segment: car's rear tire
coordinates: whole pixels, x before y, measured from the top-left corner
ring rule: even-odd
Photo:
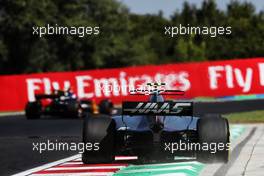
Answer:
[[[69,101],[67,106],[69,114],[66,114],[72,116],[76,118],[78,118],[82,117],[82,112],[80,112],[81,108],[79,103],[75,100],[71,100],[73,101]]]
[[[215,115],[211,114],[213,115],[206,115],[206,116],[199,119],[197,124],[197,128],[199,139],[201,146],[204,146],[204,144],[209,146],[208,150],[204,150],[204,148],[201,148],[197,153],[197,160],[203,163],[227,163],[229,159],[230,139],[229,125],[227,119],[224,118],[219,115]]]
[[[25,112],[27,119],[39,119],[41,116],[42,110],[42,106],[40,102],[36,101],[37,102],[29,102],[27,103],[25,108]]]
[[[87,149],[82,155],[82,159],[83,163],[87,164],[92,163],[109,163],[114,161],[114,157],[115,145],[114,141],[115,135],[115,121],[108,116],[102,115],[98,115],[96,116],[89,116],[85,117],[84,121],[83,132],[83,141],[85,144],[88,143],[92,143],[92,146],[99,142],[99,149],[97,148],[99,150],[94,149],[89,151]],[[96,117],[99,116],[101,117]]]

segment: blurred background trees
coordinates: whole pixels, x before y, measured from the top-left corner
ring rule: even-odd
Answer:
[[[213,0],[205,0],[200,8],[188,3],[184,3],[182,11],[177,11],[168,19],[164,18],[162,12],[151,15],[139,15],[130,13],[128,8],[119,2],[114,0],[39,0],[6,0],[0,2],[0,74],[13,74],[39,72],[81,70],[99,68],[106,68],[150,64],[174,63],[181,62],[226,59],[257,57],[264,56],[264,12],[256,13],[253,4],[246,2],[241,3],[233,0],[229,3],[226,11],[219,10]],[[71,35],[47,35],[41,38],[36,35],[32,35],[32,26],[46,26],[46,24],[64,26],[100,26],[100,34],[97,36],[86,36],[82,38]],[[232,35],[219,35],[214,38],[204,35],[188,35],[171,38],[165,35],[164,26],[177,26],[180,24],[194,26],[232,26]]]

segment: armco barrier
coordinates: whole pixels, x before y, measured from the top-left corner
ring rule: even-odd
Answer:
[[[254,100],[227,100],[221,101],[195,102],[194,105],[194,115],[199,116],[205,114],[225,114],[238,112],[242,112],[258,110],[264,110],[264,99],[258,99]]]
[[[133,89],[150,82],[165,82],[168,89],[177,89],[186,91],[184,98],[191,98],[199,96],[210,97],[216,97],[237,95],[260,94],[264,94],[264,58],[253,58],[249,59],[241,59],[222,61],[185,63],[177,64],[158,65],[156,66],[152,65],[111,69],[91,70],[86,71],[66,72],[45,73],[21,75],[14,75],[0,76],[0,111],[9,111],[22,110],[27,101],[33,101],[36,93],[45,93],[50,94],[54,88],[64,89],[70,86],[79,98],[93,99],[99,101],[105,98],[109,98],[115,103],[120,103],[125,100],[143,100],[144,96],[135,98],[130,96],[127,88]],[[115,90],[116,91],[110,91],[109,87]]]

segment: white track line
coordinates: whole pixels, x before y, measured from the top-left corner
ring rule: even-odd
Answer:
[[[117,161],[124,160],[137,160],[138,158],[138,156],[115,156],[115,160]],[[76,161],[82,161],[81,158],[77,158],[79,159],[73,160]]]
[[[74,162],[68,161],[70,162],[60,164],[60,166],[63,166],[66,165],[64,166],[69,165],[76,165],[83,164],[83,162]]]
[[[64,166],[66,167],[54,167],[46,169],[45,171],[60,170],[79,170],[94,169],[120,169],[125,167],[127,166],[95,166],[91,167],[87,166],[77,167],[70,167]]]
[[[25,112],[23,111],[20,111],[16,112],[0,112],[0,117],[9,116],[23,115],[25,115]]]
[[[116,161],[125,160],[136,160],[139,158],[136,156],[116,156],[115,159]]]

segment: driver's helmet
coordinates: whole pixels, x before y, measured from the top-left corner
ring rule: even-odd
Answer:
[[[153,127],[154,132],[156,129],[157,131],[161,129],[163,125],[165,118],[164,116],[155,116],[153,119],[153,116],[148,116],[148,117],[150,121],[150,125],[152,129]],[[165,101],[163,96],[159,94],[155,93],[156,94],[151,95],[149,99],[150,102],[163,102]]]
[[[69,85],[65,87],[64,92],[64,96],[71,99],[76,99],[76,96],[73,92],[70,86]]]
[[[149,101],[152,102],[164,102],[164,99],[162,95],[158,94],[154,94],[150,96]]]

